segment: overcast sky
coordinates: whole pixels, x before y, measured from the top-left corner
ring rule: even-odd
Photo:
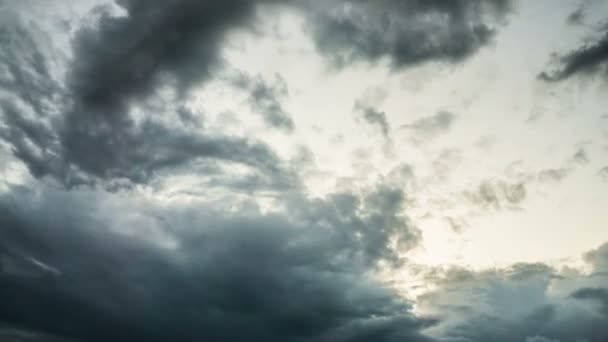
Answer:
[[[0,0],[0,340],[68,342],[148,341],[389,342],[406,341],[591,342],[608,340],[608,2],[597,0],[165,0]]]

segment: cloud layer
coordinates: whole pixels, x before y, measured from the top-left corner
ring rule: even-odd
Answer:
[[[561,168],[543,165],[511,174],[468,179],[448,190],[441,188],[460,171],[455,169],[471,155],[460,146],[447,146],[456,125],[471,123],[467,105],[435,104],[435,98],[420,96],[421,110],[432,115],[415,118],[399,106],[408,101],[378,94],[378,100],[327,99],[366,88],[363,77],[389,74],[380,88],[404,90],[401,76],[411,68],[445,63],[456,68],[490,45],[511,14],[514,4],[507,0],[300,0],[169,0],[161,2],[142,0],[99,1],[78,18],[35,17],[42,14],[0,1],[0,161],[24,168],[0,166],[0,172],[17,176],[0,180],[0,338],[21,341],[282,341],[293,342],[504,341],[551,342],[608,340],[607,243],[581,257],[590,272],[541,263],[524,263],[484,270],[417,264],[411,256],[434,231],[417,226],[426,217],[451,226],[451,234],[462,234],[476,212],[493,214],[504,209],[520,209],[534,194],[537,183],[547,187],[565,182],[586,165],[596,167],[601,154],[584,144]],[[302,54],[302,59],[327,74],[308,84],[308,71],[281,70],[253,56],[244,56],[250,67],[231,65],[224,52],[237,34],[265,35],[285,18],[297,18],[303,43],[277,34],[277,42]],[[604,27],[598,39],[557,58],[557,69],[539,76],[546,81],[563,81],[575,75],[606,74],[606,36]],[[241,101],[264,124],[254,127],[246,116],[235,113],[234,127],[222,126],[214,102],[200,94],[214,85],[227,92],[230,105]],[[373,148],[339,118],[344,107],[349,120],[372,125],[384,139],[384,153],[367,153]],[[319,119],[351,146],[324,145],[318,135],[306,136],[309,123],[320,134],[310,118]],[[424,282],[423,294],[405,293],[384,277],[411,273]],[[445,87],[459,88],[470,81],[468,74],[454,74]],[[353,154],[361,164],[354,165],[336,159]],[[602,164],[595,178],[608,178],[608,169]],[[294,52],[279,49],[280,63]],[[301,86],[320,87],[323,98]],[[486,163],[475,161],[473,174]],[[320,152],[318,159],[306,143]],[[396,128],[405,133],[401,142]]]
[[[254,210],[228,215],[211,207],[138,208],[129,205],[111,213],[102,205],[92,205],[112,198],[86,193],[16,190],[1,198],[0,289],[0,320],[13,326],[88,341],[176,340],[247,341],[251,339],[273,341],[428,341],[419,331],[433,322],[412,315],[408,304],[392,291],[368,279],[365,275],[377,261],[393,259],[387,239],[397,237],[405,248],[416,243],[416,233],[397,215],[400,192],[381,187],[363,198],[349,193],[336,194],[324,200],[293,199],[290,217],[280,213],[264,215]],[[171,246],[158,245],[154,236],[159,234],[176,242]],[[123,224],[130,219],[133,233],[126,232]]]

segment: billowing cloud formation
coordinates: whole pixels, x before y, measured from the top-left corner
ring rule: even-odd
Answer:
[[[358,61],[367,61],[374,62],[386,57],[393,67],[397,68],[436,60],[441,61],[456,62],[461,61],[478,51],[480,47],[488,44],[495,33],[495,26],[510,11],[511,3],[507,0],[492,0],[488,1],[470,0],[447,1],[443,0],[423,1],[417,0],[345,1],[334,0],[326,2],[310,1],[303,2],[310,22],[311,32],[319,51],[330,58],[333,64],[339,67]]]
[[[554,70],[542,72],[539,76],[540,79],[547,81],[561,81],[575,75],[591,75],[598,74],[604,77],[608,74],[608,27],[604,27],[600,32],[600,37],[596,40],[590,43],[586,43],[574,50],[557,57],[557,65]]]
[[[266,65],[251,71],[247,59],[236,77],[221,78],[233,69],[221,55],[232,30],[249,30],[268,34],[265,18],[281,18],[267,26],[284,25],[281,11],[298,16],[321,55],[340,68],[356,62],[387,63],[391,72],[430,61],[459,63],[489,44],[511,5],[509,0],[308,0],[170,0],[159,2],[140,0],[108,0],[81,18],[70,18],[71,32],[41,29],[47,22],[11,6],[0,7],[0,151],[10,151],[15,158],[0,154],[0,160],[22,161],[34,178],[21,174],[24,169],[0,166],[7,179],[0,180],[0,339],[31,341],[265,341],[310,342],[487,341],[607,341],[606,244],[584,256],[593,272],[559,271],[543,264],[519,264],[509,268],[478,271],[463,269],[438,270],[414,264],[404,256],[420,244],[422,236],[407,216],[443,217],[456,231],[468,223],[467,211],[433,212],[434,198],[427,201],[422,193],[439,191],[463,157],[459,148],[441,146],[411,160],[431,158],[429,178],[424,167],[415,170],[424,177],[416,180],[411,167],[392,152],[379,159],[347,138],[340,147],[314,155],[327,146],[318,138],[309,150],[310,137],[294,123],[287,101],[291,89],[296,104],[324,99],[303,88],[320,75],[287,71],[271,79]],[[221,123],[210,111],[204,92],[219,82],[245,94],[246,104],[268,127],[294,133],[283,146],[284,134],[247,138],[267,130]],[[527,199],[527,182],[518,178],[502,181],[483,176],[486,180],[467,193],[458,188],[455,199],[475,208],[516,208]],[[415,304],[425,311],[413,311],[412,303],[380,277],[392,271],[410,271],[427,273],[430,292]],[[450,131],[456,117],[447,111],[402,126],[414,143],[427,143]],[[348,162],[333,158],[355,147],[380,168],[397,166],[388,174],[334,180],[326,174],[349,177]],[[362,101],[356,113],[392,143],[390,122],[377,101]],[[321,112],[301,120],[304,127],[323,117],[322,110],[337,110],[333,126],[341,125],[340,108],[348,110],[354,99],[338,98],[328,106],[311,103],[310,110]],[[572,168],[555,168],[532,174],[546,180],[561,180]],[[340,88],[340,96],[366,86],[367,84],[327,83]],[[596,165],[581,148],[571,163]],[[291,53],[310,46],[298,41],[279,47]],[[406,204],[423,207],[430,213],[404,210]],[[407,198],[402,188],[411,189],[423,198]],[[401,104],[392,97],[385,104],[392,111]],[[124,190],[115,193],[84,184]],[[451,207],[451,197],[436,207]],[[431,115],[444,104],[432,104]],[[276,151],[261,139],[278,144]],[[324,169],[313,170],[313,159]]]
[[[605,341],[608,337],[608,330],[605,323],[608,318],[606,307],[606,275],[598,274],[599,270],[594,268],[594,273],[586,275],[575,272],[563,273],[543,264],[519,264],[509,268],[477,272],[455,268],[430,273],[428,280],[438,285],[438,289],[421,298],[420,303],[426,312],[431,312],[443,317],[442,323],[433,330],[432,335],[441,337],[450,341],[561,341],[583,341],[594,342]],[[603,263],[607,260],[603,254]]]
[[[428,341],[419,331],[433,322],[414,317],[407,303],[393,292],[371,281],[366,274],[376,262],[393,258],[388,241],[396,237],[402,250],[416,243],[417,234],[397,213],[402,202],[400,192],[381,186],[364,197],[342,192],[320,200],[296,198],[288,202],[289,217],[281,213],[263,214],[254,209],[231,213],[210,206],[161,208],[107,203],[117,198],[80,192],[31,191],[17,188],[0,198],[0,301],[0,320],[15,327],[88,341],[201,341],[402,341]],[[160,242],[168,240],[176,241],[171,246]],[[107,204],[115,208],[109,216]]]
[[[36,177],[51,176],[67,185],[91,184],[99,180],[123,180],[136,183],[146,182],[159,171],[200,161],[236,163],[251,167],[255,171],[273,177],[281,174],[279,160],[269,148],[261,143],[242,138],[226,136],[212,132],[203,133],[182,127],[171,126],[155,117],[179,117],[186,109],[163,103],[161,90],[166,86],[177,90],[176,102],[186,96],[189,87],[209,76],[220,61],[218,53],[223,34],[231,27],[248,23],[252,10],[250,1],[238,1],[223,5],[207,1],[172,1],[161,5],[138,1],[123,1],[119,3],[127,12],[126,16],[113,16],[103,11],[96,25],[79,30],[73,42],[74,54],[67,73],[67,83],[62,85],[55,81],[43,51],[36,42],[41,34],[18,19],[3,21],[3,46],[7,46],[1,58],[8,69],[3,85],[12,93],[2,98],[2,112],[8,124],[0,129],[1,136],[11,144],[15,155],[26,163],[31,173]],[[143,119],[133,116],[135,105],[146,114]],[[158,102],[160,97],[161,104],[145,102],[153,98]]]

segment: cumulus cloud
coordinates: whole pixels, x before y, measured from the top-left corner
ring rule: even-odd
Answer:
[[[431,61],[459,62],[474,54],[482,47],[490,43],[500,23],[511,9],[511,2],[507,0],[474,1],[401,1],[397,0],[367,1],[345,1],[334,0],[321,3],[317,1],[305,1],[300,4],[305,10],[309,23],[311,34],[319,51],[330,59],[333,65],[340,67],[359,61],[377,62],[385,57],[395,69]]]
[[[588,276],[578,273],[565,274],[544,264],[518,264],[510,267],[481,271],[474,271],[462,268],[450,268],[430,272],[427,279],[438,286],[436,290],[424,295],[418,302],[424,312],[436,313],[442,318],[441,323],[431,329],[431,335],[441,340],[458,341],[586,341],[593,342],[606,340],[608,333],[604,323],[608,317],[605,311],[605,288],[597,287],[605,284],[606,276]]]

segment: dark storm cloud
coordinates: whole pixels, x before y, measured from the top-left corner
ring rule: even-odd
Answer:
[[[472,55],[492,40],[499,22],[504,19],[511,7],[511,2],[507,0],[492,0],[488,1],[470,0],[435,0],[429,1],[411,0],[351,1],[333,0],[328,2],[308,1],[299,3],[305,10],[313,38],[320,53],[328,56],[334,65],[340,67],[359,61],[376,62],[386,57],[394,68],[399,68],[435,60],[440,61],[459,62]]]
[[[73,42],[75,56],[70,75],[70,86],[76,98],[86,107],[98,109],[110,119],[115,115],[119,115],[130,101],[143,98],[155,92],[159,85],[174,83],[180,91],[186,91],[191,86],[212,75],[221,62],[219,52],[224,36],[229,29],[250,24],[253,16],[254,2],[249,0],[237,0],[225,2],[190,0],[174,0],[161,3],[152,3],[140,0],[117,0],[118,4],[127,12],[124,16],[101,15],[96,26],[81,28]]]
[[[201,157],[247,164],[264,164],[266,168],[276,168],[280,161],[262,144],[226,137],[202,137],[162,127],[137,127],[129,114],[129,106],[135,101],[145,101],[148,97],[157,95],[159,88],[168,85],[178,90],[176,101],[182,100],[192,86],[210,77],[221,63],[219,52],[224,36],[229,29],[252,23],[254,2],[245,0],[227,2],[180,0],[165,2],[161,4],[136,0],[118,1],[127,12],[125,16],[116,17],[105,14],[101,15],[96,26],[80,29],[73,43],[75,58],[70,70],[68,85],[76,103],[65,122],[62,139],[66,159],[87,173],[103,179],[123,177],[135,182],[145,182],[154,172],[167,166],[182,165]]]
[[[253,111],[261,115],[266,124],[272,127],[283,130],[291,133],[294,129],[294,123],[290,115],[286,112],[282,103],[282,99],[288,96],[288,88],[284,79],[278,74],[276,75],[273,83],[266,82],[261,76],[250,76],[241,72],[231,79],[230,82],[237,87],[247,91],[250,95],[248,100]]]
[[[41,44],[47,38],[32,22],[9,18],[2,21],[0,39],[4,48],[0,54],[2,95],[1,114],[7,125],[0,127],[0,137],[9,143],[14,154],[24,162],[35,177],[51,176],[67,186],[105,182],[145,183],[160,172],[194,164],[223,162],[241,164],[249,167],[265,178],[278,178],[283,185],[290,176],[281,167],[281,162],[268,146],[252,140],[196,130],[200,125],[191,112],[176,103],[182,102],[191,86],[208,78],[219,65],[219,44],[228,27],[247,24],[252,15],[251,1],[236,1],[220,5],[216,2],[179,0],[159,4],[137,1],[119,2],[127,12],[126,16],[115,17],[101,10],[97,24],[80,29],[73,42],[75,56],[68,65],[67,84],[61,85],[51,71],[52,51]],[[165,86],[173,87],[179,91],[173,102],[164,99],[158,91]],[[168,125],[155,117],[173,117],[184,125]],[[136,119],[131,112],[136,105],[146,115],[144,119]],[[271,88],[258,87],[253,90],[261,102],[266,91]]]
[[[449,130],[453,123],[456,117],[454,114],[446,111],[441,111],[436,114],[431,116],[422,118],[415,121],[410,124],[402,125],[401,128],[406,129],[410,131],[414,142],[419,143],[433,139],[440,134]]]
[[[390,130],[390,125],[387,120],[385,112],[380,111],[370,106],[365,105],[357,101],[354,107],[356,111],[361,113],[362,117],[365,121],[371,125],[375,125],[380,129],[382,133],[385,138],[389,138]]]
[[[266,145],[244,138],[224,136],[202,135],[192,132],[169,128],[152,122],[146,122],[137,127],[133,125],[119,134],[115,131],[101,125],[94,128],[95,133],[88,131],[73,132],[74,145],[66,157],[70,161],[77,164],[85,173],[105,180],[124,179],[137,183],[145,183],[159,171],[189,164],[201,159],[208,163],[212,161],[230,162],[249,166],[265,175],[281,178],[289,177],[281,168],[281,161]],[[76,142],[89,139],[92,145],[81,145]],[[78,183],[79,179],[69,181]]]
[[[554,82],[555,81],[561,81],[576,75],[584,76],[599,75],[605,78],[608,74],[608,27],[604,27],[599,33],[600,37],[592,42],[583,45],[567,53],[559,55],[556,59],[556,65],[552,70],[543,72],[538,76],[541,80]]]
[[[324,199],[312,200],[300,197],[289,201],[289,214],[262,214],[257,209],[229,212],[208,206],[162,208],[153,206],[138,208],[126,199],[109,213],[106,201],[121,200],[116,196],[75,191],[63,192],[14,189],[0,198],[0,250],[6,266],[0,269],[0,321],[22,331],[33,331],[85,341],[323,341],[431,341],[419,332],[434,321],[414,317],[407,302],[391,290],[384,288],[366,276],[378,261],[393,258],[387,246],[390,237],[401,238],[404,245],[416,244],[417,234],[398,213],[402,196],[399,191],[380,186],[366,196],[340,192]],[[166,248],[154,238],[154,231],[164,231],[162,241],[175,239],[177,248]],[[140,221],[120,221],[135,214],[143,215]],[[59,271],[46,272],[40,265]]]

